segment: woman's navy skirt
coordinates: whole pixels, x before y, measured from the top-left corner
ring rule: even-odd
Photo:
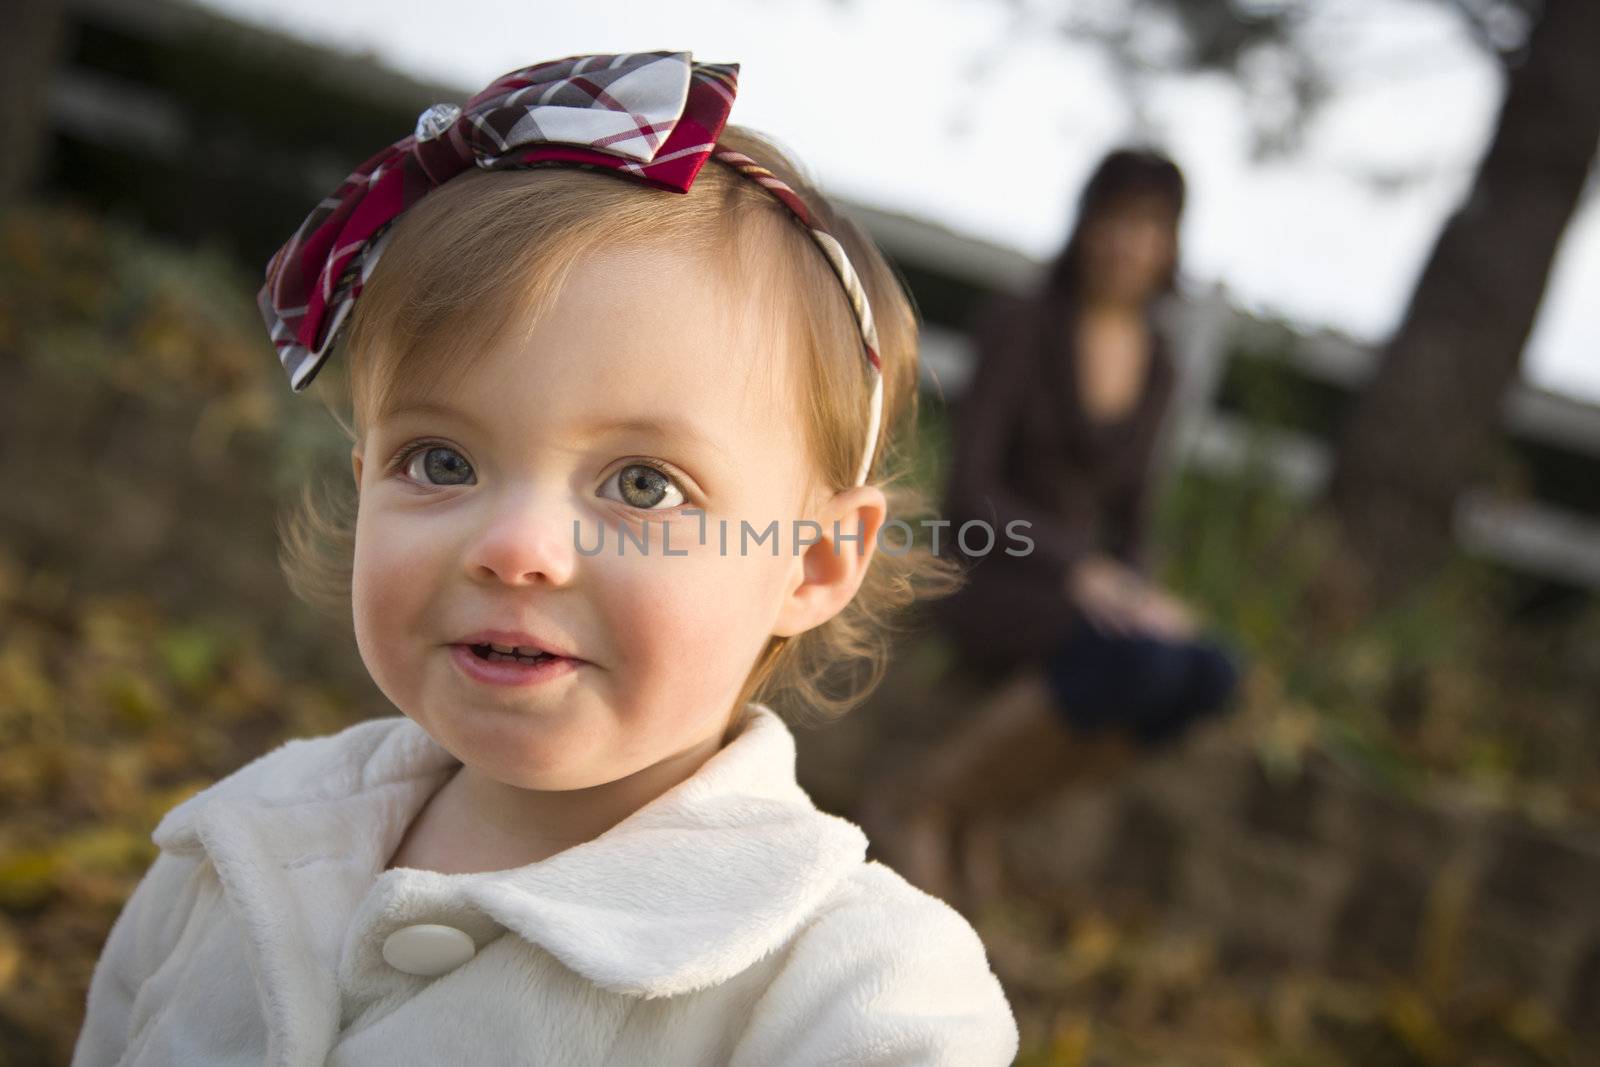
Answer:
[[[1120,635],[1101,631],[1083,621],[1047,659],[1044,667],[1060,713],[1075,732],[1096,733],[1108,730],[1127,731],[1144,747],[1157,747],[1178,739],[1194,721],[1230,710],[1244,660],[1241,651],[1224,641],[1203,637],[1179,641],[1143,633]]]

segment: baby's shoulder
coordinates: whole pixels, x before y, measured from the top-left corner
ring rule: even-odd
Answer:
[[[235,788],[299,794],[306,785],[317,784],[325,791],[356,784],[345,780],[365,777],[375,760],[380,757],[385,745],[407,721],[403,717],[393,716],[361,721],[336,732],[310,737],[292,738],[245,764],[216,784],[229,783]]]
[[[963,958],[970,962],[981,962],[988,973],[987,958],[980,937],[965,917],[944,901],[916,887],[891,868],[877,861],[863,862],[838,883],[831,895],[818,909],[807,929],[815,936],[848,938],[866,947],[924,957],[931,951]]]
[[[839,882],[789,944],[781,965],[755,1010],[751,1026],[732,1059],[735,1067],[751,1064],[915,1063],[956,1067],[1000,1067],[1011,1062],[1018,1048],[1018,1033],[1011,1009],[975,929],[948,904],[919,890],[879,862],[863,863]]]
[[[155,830],[154,839],[162,847],[190,835],[192,820],[201,808],[220,800],[243,800],[270,805],[358,789],[391,761],[385,755],[394,748],[406,719],[398,716],[365,720],[331,734],[287,740],[258,756],[169,810]]]

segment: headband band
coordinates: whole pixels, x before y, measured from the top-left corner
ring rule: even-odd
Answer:
[[[860,335],[872,381],[868,436],[854,485],[864,484],[871,468],[882,417],[882,379],[876,330],[864,287],[841,246],[790,187],[748,156],[717,146],[736,93],[739,64],[696,63],[688,51],[582,55],[528,66],[503,75],[462,106],[435,103],[420,115],[414,133],[379,151],[350,174],[330,196],[322,200],[269,262],[257,302],[293,391],[304,391],[321,367],[380,256],[394,220],[426,194],[471,167],[492,170],[559,164],[611,171],[656,188],[686,194],[707,160],[714,157],[767,190],[804,226],[844,286]]]

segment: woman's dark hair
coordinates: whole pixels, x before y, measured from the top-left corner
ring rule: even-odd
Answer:
[[[1043,284],[1043,295],[1053,302],[1077,296],[1081,283],[1081,239],[1088,225],[1112,205],[1131,197],[1154,195],[1163,199],[1170,206],[1174,229],[1174,246],[1176,250],[1176,228],[1184,206],[1185,181],[1179,168],[1170,158],[1152,149],[1121,148],[1108,153],[1098,165],[1080,194],[1077,217],[1068,240],[1049,268]],[[1174,288],[1178,258],[1174,254],[1172,267],[1159,290],[1168,291]]]

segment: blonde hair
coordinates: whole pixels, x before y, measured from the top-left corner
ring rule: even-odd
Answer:
[[[533,322],[556,295],[573,264],[596,247],[635,246],[705,247],[729,286],[757,286],[779,329],[794,341],[797,404],[812,462],[812,486],[837,491],[853,485],[867,432],[870,381],[858,328],[840,281],[802,226],[770,193],[718,161],[707,161],[688,195],[653,189],[625,177],[567,166],[462,174],[411,207],[393,226],[381,256],[351,314],[347,332],[312,385],[353,443],[402,391],[422,390],[461,374],[518,325]],[[834,618],[795,637],[772,636],[753,666],[736,707],[755,699],[814,722],[844,714],[882,682],[899,616],[917,600],[952,593],[963,581],[960,565],[915,543],[899,555],[877,550],[855,597]],[[914,459],[918,371],[916,310],[893,268],[861,228],[835,211],[787,154],[757,133],[729,124],[717,144],[755,158],[793,189],[844,247],[866,290],[879,334],[884,411],[870,481],[886,494],[889,518],[911,522],[930,513],[930,500],[908,480]],[[279,524],[281,566],[295,595],[325,614],[349,621],[357,493],[345,479],[318,501],[308,486]]]

